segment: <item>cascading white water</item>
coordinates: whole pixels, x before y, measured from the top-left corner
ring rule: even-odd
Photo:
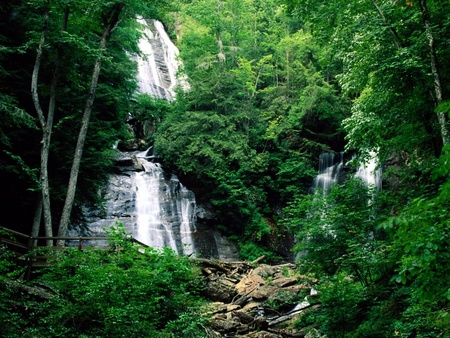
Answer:
[[[193,253],[195,248],[193,239],[192,234],[196,231],[195,224],[195,219],[196,207],[193,193],[188,190],[183,186],[181,186],[181,192],[182,197],[181,202],[181,214],[180,237],[182,245],[183,253],[188,255]]]
[[[148,161],[145,157],[146,152],[137,155],[138,160],[143,166],[146,171],[136,173],[133,186],[136,198],[136,212],[137,216],[135,237],[140,241],[152,247],[169,247],[181,254],[189,254],[193,253],[195,249],[192,234],[196,231],[195,222],[196,203],[194,194],[181,184],[175,174],[169,179],[164,178],[164,172],[159,164]]]
[[[195,212],[196,207],[194,194],[183,186],[174,174],[168,181],[164,177],[164,172],[160,165],[147,161],[145,152],[136,156],[145,169],[144,172],[137,173],[134,182],[136,198],[137,229],[136,234],[137,239],[151,246],[158,247],[168,246],[182,254],[191,254],[194,250],[194,242],[192,238],[196,223]],[[177,77],[177,73],[179,64],[177,58],[179,52],[166,32],[162,23],[156,20],[138,19],[143,28],[143,37],[138,41],[141,54],[137,59],[138,65],[138,77],[139,91],[160,99],[173,100],[175,93],[175,86],[180,85],[186,87],[185,81],[180,81]]]
[[[318,174],[314,180],[313,187],[313,193],[320,191],[324,194],[328,193],[334,184],[338,182],[340,172],[343,166],[343,154],[327,153],[322,153],[319,157],[319,163]]]
[[[338,184],[343,165],[344,167],[343,153],[338,154],[330,152],[324,152],[319,155],[318,174],[314,179],[313,184],[309,192],[310,194],[314,195],[315,199],[314,201],[319,201],[323,197],[327,196],[334,185]],[[321,202],[319,206],[314,202],[311,209],[319,210],[323,217],[325,218],[328,211]],[[334,231],[330,229],[330,224],[323,224],[321,227],[324,232],[334,237],[335,235]],[[298,252],[296,258],[297,261],[307,253],[304,252]],[[305,241],[309,241],[309,234],[307,234],[300,240]]]
[[[160,164],[150,162],[146,153],[118,152],[115,172],[111,174],[108,184],[100,192],[106,202],[103,210],[86,207],[85,216],[90,225],[88,229],[77,229],[76,236],[103,235],[105,230],[118,223],[122,224],[126,232],[138,240],[152,247],[170,247],[180,254],[190,255],[194,253],[200,257],[227,260],[237,260],[237,250],[233,244],[221,236],[217,231],[213,231],[201,224],[197,232],[197,208],[194,193],[183,186],[175,175],[167,176]],[[139,19],[145,33],[139,44],[142,50],[141,56],[135,58],[139,66],[138,73],[139,91],[159,99],[174,100],[174,89],[178,86],[185,90],[190,88],[185,78],[176,77],[178,64],[177,56],[178,51],[165,32],[162,24],[158,21]],[[201,216],[205,219],[205,211]]]
[[[355,177],[359,178],[369,186],[375,187],[377,191],[381,189],[382,181],[382,173],[381,169],[377,167],[378,163],[377,158],[375,153],[371,153],[371,156],[368,162],[359,166],[355,175]]]
[[[159,193],[161,172],[155,164],[145,166],[145,172],[136,173],[134,185],[136,197],[137,227],[137,239],[146,244],[156,247],[160,247],[167,246],[176,249],[175,242],[173,238],[173,234],[168,230],[166,225],[162,223],[161,216],[161,209],[159,203]]]
[[[343,154],[327,153],[322,153],[319,157],[319,163],[318,174],[314,180],[312,189],[312,193],[320,191],[324,194],[328,193],[334,184],[338,183],[339,175],[344,165],[343,158]],[[378,164],[376,155],[373,153],[368,162],[359,166],[355,174],[355,177],[361,179],[366,184],[375,187],[377,191],[381,189],[381,179],[382,173],[380,168],[377,168]]]
[[[187,82],[182,78],[178,78],[177,75],[179,64],[178,57],[179,51],[173,43],[164,28],[163,24],[157,20],[141,19],[137,19],[143,28],[143,35],[139,42],[140,56],[137,57],[138,67],[138,79],[139,91],[160,99],[173,100],[175,95],[175,87],[180,86],[184,89],[188,88]]]

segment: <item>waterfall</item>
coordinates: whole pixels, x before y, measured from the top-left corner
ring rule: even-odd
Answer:
[[[325,152],[319,155],[318,175],[314,178],[311,194],[320,191],[324,194],[326,194],[331,190],[332,186],[338,183],[341,172],[344,165],[343,157],[343,153],[338,154]],[[377,168],[378,162],[376,154],[372,152],[370,159],[365,163],[359,165],[354,176],[362,180],[366,185],[375,187],[377,191],[381,189],[381,179],[382,173],[380,168]]]
[[[377,168],[378,164],[377,157],[375,153],[371,153],[371,156],[368,162],[359,166],[356,172],[355,177],[360,178],[366,185],[375,187],[378,192],[381,188],[382,182],[381,175],[382,177],[382,172],[380,168]]]
[[[311,194],[320,191],[324,194],[326,194],[331,190],[332,186],[338,182],[339,178],[343,165],[343,153],[338,154],[325,152],[325,153],[320,154],[319,159],[318,174],[314,180]]]
[[[167,174],[159,163],[153,163],[147,153],[135,151],[130,147],[131,152],[118,152],[115,167],[106,186],[99,192],[105,201],[105,210],[85,208],[84,216],[89,225],[87,229],[83,228],[76,230],[76,235],[103,235],[104,231],[116,223],[123,224],[125,231],[141,242],[153,247],[169,247],[180,254],[189,255],[193,253],[200,257],[227,260],[237,260],[237,248],[217,232],[197,220],[205,217],[204,213],[197,216],[197,208],[194,193],[181,184],[177,176]],[[185,80],[176,77],[178,70],[177,49],[165,31],[162,23],[155,20],[137,19],[142,26],[143,34],[139,44],[142,53],[134,58],[138,64],[138,76],[139,92],[148,94],[159,99],[174,100],[175,87],[190,88]]]
[[[313,184],[308,194],[314,195],[314,200],[311,206],[311,210],[318,210],[323,218],[326,217],[328,210],[322,203],[315,203],[323,197],[326,197],[329,193],[333,186],[339,183],[340,177],[344,164],[344,154],[342,153],[324,152],[319,155],[318,172],[317,176],[314,179]],[[330,229],[330,224],[325,224],[321,226],[324,233],[327,233],[331,236],[335,237],[334,231]],[[298,252],[295,258],[296,261],[300,261],[302,257],[307,253],[305,252]],[[306,242],[310,240],[310,235],[306,234],[302,239],[297,238],[294,240],[306,241]]]
[[[145,152],[137,155],[137,159],[142,165],[145,171],[136,173],[133,185],[136,198],[136,213],[137,217],[135,237],[142,242],[154,247],[170,247],[181,254],[191,254],[194,250],[194,243],[191,234],[196,231],[195,226],[196,219],[195,214],[196,207],[194,194],[183,186],[174,174],[169,180],[164,179],[165,173],[159,164],[148,161]],[[137,59],[138,65],[138,78],[139,92],[148,94],[159,99],[173,100],[175,95],[175,89],[178,84],[186,88],[185,81],[178,81],[177,74],[179,64],[177,59],[179,52],[166,32],[162,23],[158,21],[139,18],[138,22],[143,26],[143,36],[139,41],[140,55]]]
[[[179,51],[173,43],[164,28],[163,24],[156,20],[138,18],[138,22],[142,25],[142,36],[138,43],[140,51],[140,55],[136,59],[138,66],[138,79],[139,92],[148,94],[156,98],[165,99],[170,101],[174,99],[176,86],[180,86],[186,90],[188,87],[187,82],[182,78],[177,78],[177,74],[179,65],[178,58]]]
[[[314,180],[313,185],[310,191],[310,194],[314,194],[315,200],[320,200],[320,197],[326,197],[334,185],[338,184],[343,178],[341,176],[342,170],[344,166],[343,153],[338,154],[325,152],[319,155],[318,173]],[[366,164],[360,164],[354,176],[360,179],[369,186],[375,186],[378,191],[381,187],[381,170],[377,169],[377,158],[374,153]],[[321,203],[317,204],[313,203],[311,210],[318,211],[322,218],[325,219],[329,211],[328,206]],[[333,237],[336,237],[336,233],[331,224],[326,223],[321,225],[323,232]],[[296,257],[297,261],[301,259],[305,252],[299,252]],[[309,234],[307,234],[300,240],[309,241]],[[370,204],[373,199],[369,199],[368,203]]]
[[[172,175],[170,179],[166,179],[164,171],[159,164],[148,161],[145,157],[145,152],[137,155],[138,161],[142,164],[145,170],[141,172],[136,173],[133,186],[136,198],[136,229],[134,235],[138,240],[152,247],[161,247],[166,246],[171,248],[181,254],[190,254],[194,252],[194,243],[191,235],[196,231],[195,224],[195,218],[196,206],[194,194],[181,184],[176,176]]]
[[[322,197],[326,197],[334,185],[337,184],[345,178],[342,175],[342,170],[344,166],[344,153],[337,153],[325,152],[319,155],[318,173],[314,180],[310,191],[318,200]],[[377,162],[376,157],[374,154],[367,163],[359,166],[355,174],[355,177],[360,178],[365,184],[377,187],[381,187],[381,170],[376,170]],[[324,208],[324,204],[313,204],[311,209],[319,210],[319,214],[325,219],[329,210],[327,204]],[[322,230],[330,236],[335,237],[336,235],[331,224],[322,224]],[[297,254],[296,260],[300,260],[305,253],[304,251]],[[300,240],[307,241],[309,240],[309,234]],[[320,193],[321,195],[316,195]]]

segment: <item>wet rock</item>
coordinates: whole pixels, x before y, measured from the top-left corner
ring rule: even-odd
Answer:
[[[139,149],[138,141],[135,139],[124,140],[120,145],[120,148],[127,151],[134,151]]]
[[[211,319],[209,328],[214,335],[225,337],[260,337],[264,338],[281,337],[305,337],[305,330],[300,330],[293,325],[302,313],[320,306],[309,302],[308,298],[312,293],[316,297],[312,288],[315,281],[299,275],[295,270],[295,266],[291,264],[273,266],[262,264],[255,266],[246,262],[231,262],[211,261],[203,259],[199,261],[207,283],[207,293],[215,306],[215,313]],[[270,308],[276,305],[276,309]]]
[[[215,218],[216,216],[216,214],[213,209],[209,204],[201,204],[197,206],[197,215],[198,219],[203,220],[211,220]]]

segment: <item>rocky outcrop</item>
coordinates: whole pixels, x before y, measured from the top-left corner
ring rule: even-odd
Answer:
[[[193,193],[183,186],[176,176],[163,170],[159,164],[147,161],[153,159],[153,155],[148,153],[142,159],[142,152],[121,152],[117,151],[116,164],[112,170],[107,184],[99,193],[105,201],[105,208],[101,210],[97,208],[93,209],[86,207],[84,212],[87,228],[74,228],[70,234],[74,236],[104,236],[104,230],[118,223],[122,224],[126,232],[138,240],[150,246],[169,246],[181,254],[191,254],[193,250],[196,256],[210,259],[231,260],[237,260],[238,254],[236,246],[225,238],[216,230],[202,223],[197,224],[197,219],[203,220],[214,217],[211,210],[206,205],[199,208],[195,207],[195,197]],[[142,199],[143,194],[148,203],[139,209],[138,205]],[[141,214],[145,222],[145,217],[149,215],[147,223],[140,223]],[[141,200],[137,200],[140,192]]]
[[[226,262],[198,259],[201,269],[206,281],[204,296],[210,300],[206,311],[211,314],[209,332],[210,337],[245,337],[262,338],[295,337],[313,337],[314,328],[297,329],[293,323],[304,313],[320,306],[317,301],[317,292],[312,288],[317,281],[297,273],[294,264],[285,264],[274,266],[262,264],[243,262]]]

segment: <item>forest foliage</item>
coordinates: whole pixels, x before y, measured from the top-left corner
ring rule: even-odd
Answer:
[[[203,337],[206,318],[200,311],[205,303],[200,296],[202,285],[198,268],[186,257],[180,256],[170,249],[141,248],[127,236],[120,224],[109,230],[108,248],[98,249],[88,247],[81,251],[76,248],[69,248],[59,251],[36,252],[29,254],[47,255],[49,262],[48,267],[35,271],[35,276],[27,289],[21,287],[21,283],[10,283],[11,277],[23,272],[23,268],[9,264],[6,256],[9,252],[0,247],[0,294],[2,298],[0,305],[0,321],[2,325],[2,336],[7,337],[108,337]]]
[[[157,131],[150,140],[167,169],[174,171],[195,191],[198,201],[211,203],[218,214],[213,224],[239,243],[243,259],[265,254],[273,261],[283,259],[277,251],[276,238],[286,233],[297,239],[295,253],[299,259],[299,269],[318,278],[321,307],[298,323],[303,326],[315,323],[329,337],[433,337],[449,335],[450,287],[448,280],[450,168],[448,127],[450,78],[450,4],[446,1],[339,0],[326,2],[315,0],[199,0],[164,2],[163,10],[150,11],[165,22],[178,47],[183,64],[181,72],[189,80],[189,90],[177,92],[177,99],[170,104],[134,97],[136,68],[128,54],[137,52],[137,27],[132,17],[112,32],[105,55],[82,164],[72,223],[80,222],[82,205],[99,203],[97,192],[107,177],[112,157],[111,145],[119,138],[126,139],[126,116],[132,110],[158,117]],[[22,230],[30,228],[39,190],[40,132],[29,89],[46,0],[18,1],[0,4],[0,113],[0,161],[2,225]],[[57,93],[57,108],[50,150],[49,171],[54,214],[58,215],[63,203],[80,118],[99,37],[100,11],[84,18],[79,11],[86,2],[69,2],[75,12],[66,33],[59,28],[64,2],[51,2],[49,45],[45,48],[39,87],[44,101],[49,100],[51,79],[58,48],[64,51],[63,71]],[[308,194],[321,151],[345,152],[347,180],[322,197]],[[350,178],[356,167],[375,153],[383,171],[383,186],[381,191]]]

